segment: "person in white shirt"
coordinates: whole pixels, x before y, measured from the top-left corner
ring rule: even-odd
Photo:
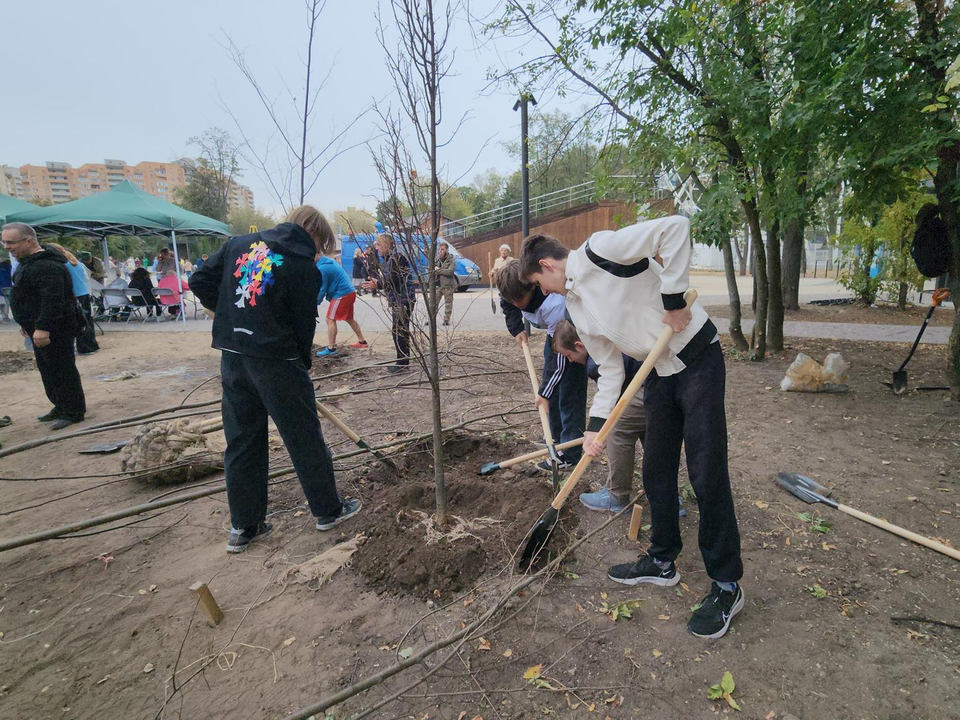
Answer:
[[[682,547],[678,515],[678,477],[681,445],[685,446],[689,478],[697,498],[700,520],[698,543],[712,587],[687,624],[695,636],[721,638],[745,602],[739,583],[743,573],[739,534],[730,485],[724,398],[725,374],[723,355],[715,325],[697,303],[687,308],[683,295],[688,288],[691,247],[688,219],[677,216],[643,222],[619,230],[596,232],[574,252],[549,235],[535,235],[524,239],[520,260],[523,277],[538,284],[543,292],[565,295],[567,312],[589,354],[599,366],[598,389],[592,405],[583,449],[588,455],[598,456],[606,449],[595,437],[617,402],[625,375],[622,353],[639,360],[646,359],[665,323],[676,332],[645,383],[643,403],[648,421],[642,479],[651,514],[651,547],[636,563],[611,566],[609,579],[628,585],[647,583],[669,587],[680,581],[674,563]]]

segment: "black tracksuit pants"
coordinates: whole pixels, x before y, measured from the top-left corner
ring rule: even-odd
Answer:
[[[222,411],[227,447],[225,454],[226,485],[232,524],[237,529],[252,528],[266,518],[268,486],[268,416],[273,419],[293,463],[311,511],[317,517],[339,516],[342,506],[337,491],[331,454],[324,441],[317,412],[313,385],[301,360],[270,360],[223,352],[221,361]]]
[[[411,321],[415,305],[415,299],[408,301],[399,301],[391,303],[392,315],[392,334],[397,356],[397,365],[408,366],[410,357]]]
[[[85,398],[74,352],[74,337],[70,332],[50,331],[50,344],[41,348],[34,345],[34,351],[38,369],[41,375],[45,393],[59,416],[77,422],[83,420],[86,412]]]
[[[647,424],[643,463],[643,482],[651,513],[651,526],[649,555],[660,560],[676,560],[682,546],[679,521],[678,478],[681,445],[685,446],[689,478],[697,499],[699,514],[699,545],[708,576],[719,582],[738,582],[743,573],[740,551],[740,540],[732,496],[728,469],[727,434],[724,399],[725,375],[723,354],[719,341],[709,344],[681,373],[660,378],[654,369],[644,385],[644,402]]]

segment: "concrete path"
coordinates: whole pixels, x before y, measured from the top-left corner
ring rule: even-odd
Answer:
[[[795,337],[912,343],[918,330],[918,325],[874,325],[866,324],[799,322],[786,321],[784,327],[785,337]],[[496,313],[491,312],[491,295],[487,288],[477,288],[456,295],[454,306],[454,324],[458,331],[506,331],[496,290],[493,294]],[[202,316],[196,320],[192,319],[192,311],[188,311],[188,321],[142,322],[135,319],[127,323],[102,323],[105,332],[210,332],[210,321]],[[382,298],[374,298],[368,294],[357,299],[356,316],[365,332],[390,332],[389,314]],[[720,275],[693,275],[690,279],[700,294],[700,303],[708,306],[728,303],[725,278]],[[831,279],[803,278],[801,282],[800,295],[802,301],[850,296],[848,292]],[[950,332],[950,327],[928,327],[922,342],[929,344],[947,344]],[[748,302],[752,294],[752,278],[737,278],[743,302]],[[352,336],[352,331],[341,323],[339,341],[345,341]],[[716,318],[716,323],[721,332],[727,332],[729,322],[723,318]],[[0,332],[16,332],[16,326],[5,322],[0,327]],[[318,342],[324,342],[325,328],[322,322],[318,328]],[[745,333],[752,329],[752,320],[745,320],[743,324]]]

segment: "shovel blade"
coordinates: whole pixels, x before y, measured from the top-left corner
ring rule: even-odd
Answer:
[[[796,473],[780,472],[777,476],[777,481],[779,485],[795,496],[808,503],[825,503],[830,504],[826,497],[830,492],[828,488],[808,477]]]
[[[496,472],[500,469],[500,464],[496,462],[490,462],[483,465],[480,470],[478,474],[481,476],[485,476],[490,475]]]
[[[81,454],[109,454],[117,451],[126,446],[127,442],[125,441],[120,441],[116,442],[104,443],[91,446],[78,451]]]
[[[892,383],[892,387],[895,394],[899,395],[906,391],[907,387],[907,371],[903,370],[898,370],[893,373]]]
[[[559,511],[550,507],[539,519],[532,528],[527,538],[519,563],[520,571],[526,571],[547,543],[559,519]]]

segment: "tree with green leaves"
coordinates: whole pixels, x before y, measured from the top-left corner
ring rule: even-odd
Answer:
[[[783,305],[795,305],[802,259],[804,227],[822,191],[834,186],[842,165],[825,150],[825,139],[842,128],[849,108],[840,100],[864,94],[877,56],[885,53],[883,19],[888,0],[799,0],[783,3],[759,3],[748,0],[576,0],[526,4],[509,0],[505,15],[495,26],[498,31],[515,32],[521,27],[547,44],[549,52],[511,70],[514,76],[556,78],[558,66],[566,72],[567,81],[597,95],[607,108],[617,137],[629,146],[673,146],[677,160],[698,144],[718,159],[719,181],[732,184],[752,239],[756,313],[752,343],[756,359],[763,359],[767,348],[783,349]],[[556,39],[547,33],[556,24]]]

